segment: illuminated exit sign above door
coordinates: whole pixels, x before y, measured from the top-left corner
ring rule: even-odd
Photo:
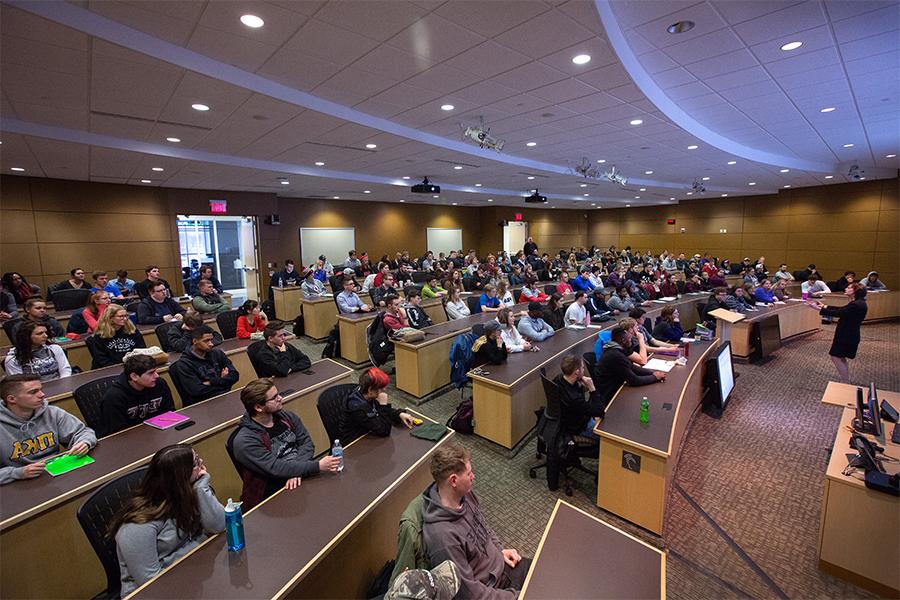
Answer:
[[[227,200],[209,200],[210,212],[214,214],[227,214]]]

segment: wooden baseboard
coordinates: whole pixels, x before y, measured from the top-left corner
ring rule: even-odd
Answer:
[[[820,559],[818,563],[819,569],[829,574],[852,583],[857,586],[876,594],[883,598],[900,599],[900,590],[896,589],[863,576],[828,562]]]

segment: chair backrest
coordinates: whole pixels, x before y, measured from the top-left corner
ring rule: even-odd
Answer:
[[[115,540],[107,535],[108,527],[112,518],[131,496],[142,480],[147,470],[146,466],[125,474],[105,484],[95,491],[78,509],[76,514],[78,521],[103,567],[107,580],[106,596],[118,598],[121,587],[121,578]]]
[[[343,276],[332,275],[328,277],[329,284],[333,292],[336,293],[343,291],[343,287],[342,283],[343,279]]]
[[[80,335],[86,334],[89,328],[88,324],[84,318],[82,312],[76,311],[70,317],[66,327],[66,333],[76,333]]]
[[[192,404],[189,395],[183,385],[174,363],[169,368],[168,373],[182,401],[182,405],[185,406]]]
[[[356,384],[340,384],[328,388],[321,393],[317,401],[316,406],[323,424],[329,437],[329,443],[333,443],[338,437],[340,417],[345,405],[346,399],[357,386]],[[342,444],[348,443],[353,440],[343,440]]]
[[[474,295],[467,297],[466,302],[471,314],[476,314],[481,312],[480,300],[480,296]]]
[[[84,288],[80,289],[67,289],[55,291],[53,295],[54,308],[58,311],[65,310],[70,310],[80,308],[84,308],[91,294],[89,289]]]
[[[415,283],[420,283],[422,284],[427,283],[428,277],[432,274],[426,271],[414,271],[412,274],[412,281]]]
[[[519,303],[520,302],[521,292],[522,294],[521,289],[513,289],[512,292],[513,298],[515,303]]]
[[[472,290],[473,285],[474,281],[472,277],[465,277],[467,278],[463,278],[462,282],[464,290],[464,291],[468,291],[471,292]]]
[[[127,303],[124,307],[128,313],[135,313],[139,304],[140,304],[140,301],[134,301]]]
[[[155,327],[155,333],[159,343],[159,345],[164,352],[171,352],[171,345],[169,342],[168,335],[170,328],[177,326],[177,327],[181,327],[181,321],[174,321],[160,324]]]
[[[238,310],[234,309],[216,315],[216,322],[222,335],[223,339],[231,339],[236,337],[237,333],[237,328]]]
[[[546,417],[551,420],[559,420],[561,413],[561,393],[557,384],[542,373],[541,379],[547,403],[545,413]]]
[[[237,460],[234,454],[234,440],[240,428],[236,427],[229,435],[226,441],[226,451],[239,477],[243,480],[243,468]]]
[[[556,292],[556,286],[553,284],[549,284],[544,286],[544,293],[547,295],[551,295]]]
[[[686,283],[684,280],[677,280],[675,283],[677,291],[679,294],[683,294],[685,289]]]
[[[118,376],[110,376],[88,382],[75,389],[73,393],[74,399],[87,425],[96,432],[98,438],[115,432],[107,432],[102,414],[102,400],[106,391]]]
[[[20,317],[16,317],[18,318],[11,319],[7,321],[2,324],[3,329],[9,339],[10,343],[14,343],[14,329],[24,320]]]
[[[66,282],[56,282],[58,283],[51,284],[47,286],[46,300],[49,302],[53,302],[55,293],[63,289],[68,289],[64,286],[66,286]]]

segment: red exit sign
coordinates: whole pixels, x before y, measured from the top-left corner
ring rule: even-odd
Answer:
[[[209,200],[210,212],[214,214],[227,214],[227,200]]]
[[[514,218],[515,221],[523,221],[523,214],[521,213],[515,213]]]

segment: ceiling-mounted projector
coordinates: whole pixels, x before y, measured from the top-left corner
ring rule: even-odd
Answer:
[[[440,186],[433,185],[426,176],[422,183],[414,185],[410,188],[412,193],[418,193],[439,194],[441,190]]]
[[[547,197],[539,194],[536,189],[531,195],[525,198],[525,203],[547,203]]]

